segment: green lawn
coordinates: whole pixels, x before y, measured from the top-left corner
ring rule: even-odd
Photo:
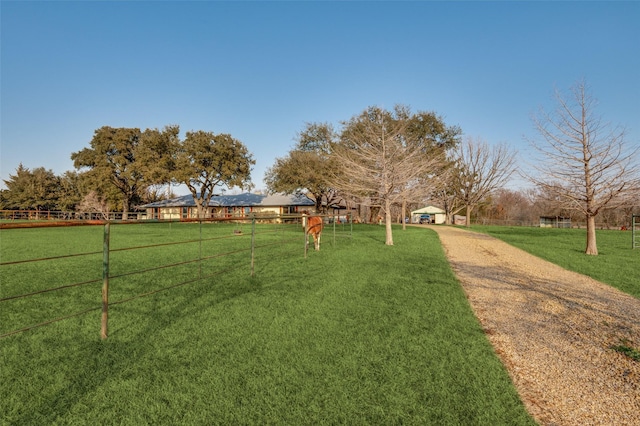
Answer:
[[[228,238],[227,229],[219,239],[216,227],[206,228],[203,243],[114,252],[112,269],[123,275],[129,268],[146,269],[177,256],[184,260],[195,252],[231,254],[206,260],[204,267],[186,266],[116,278],[112,283],[114,298],[124,300],[146,289],[157,289],[179,280],[208,277],[193,283],[110,306],[110,337],[102,342],[99,337],[99,310],[0,340],[0,423],[19,425],[66,424],[304,424],[533,425],[503,367],[495,355],[448,264],[434,232],[424,229],[394,230],[395,247],[385,247],[383,227],[362,225],[354,227],[353,238],[337,238],[335,245],[325,231],[323,249],[304,258],[299,232],[294,236],[265,229],[256,239],[263,246],[256,252],[254,277],[249,276],[249,254],[241,249],[248,236]],[[102,228],[68,228],[55,235],[53,230],[0,230],[2,261],[14,260],[29,252],[40,258],[55,249],[78,253],[102,249]],[[102,256],[91,255],[38,263],[40,271],[25,264],[2,267],[2,295],[18,294],[21,284],[30,291],[87,275],[100,278]],[[100,303],[100,283],[80,287],[60,296],[50,292],[30,298],[29,304],[0,303],[2,329],[12,329],[6,322],[30,322],[28,314],[41,319],[38,307],[45,306],[52,312],[73,312]],[[161,240],[189,239],[204,232],[194,226],[157,226],[135,225],[117,228],[112,237],[111,246],[119,248]],[[214,271],[234,267],[224,275]]]
[[[606,283],[640,299],[640,249],[632,249],[631,232],[616,230],[597,230],[596,237],[599,255],[595,256],[584,255],[586,244],[586,229],[568,229],[517,227],[485,226],[473,226],[470,230],[486,233],[537,256],[570,270],[584,274]]]

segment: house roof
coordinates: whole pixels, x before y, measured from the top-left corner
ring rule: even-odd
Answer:
[[[267,195],[247,193],[232,195],[214,195],[209,202],[208,207],[243,207],[260,206],[264,207],[271,206],[313,206],[316,204],[303,194],[294,194],[290,195],[282,194],[277,194]],[[195,207],[196,205],[192,195],[189,194],[171,199],[159,201],[139,206],[139,208],[157,208],[180,207]]]
[[[445,214],[444,210],[434,206],[430,205],[417,210],[412,211],[411,213],[412,215],[417,214]]]

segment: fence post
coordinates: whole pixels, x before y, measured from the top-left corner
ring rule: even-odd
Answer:
[[[254,262],[255,242],[255,226],[256,220],[254,216],[252,219],[251,241],[251,271],[250,275],[254,277]]]
[[[353,217],[350,213],[348,216],[347,214],[347,220],[349,221],[350,227],[350,237],[352,240],[353,236]]]
[[[632,220],[631,224],[632,230],[632,249],[634,249],[638,247],[640,247],[640,243],[637,233],[640,228],[640,223],[636,220],[640,218],[640,215],[633,215],[632,213]]]
[[[199,279],[202,279],[202,232],[203,218],[199,218],[199,263],[198,261],[199,269]]]
[[[333,244],[335,247],[336,243],[336,217],[338,221],[340,219],[339,214],[337,215],[334,214],[333,219]]]
[[[106,222],[104,227],[103,250],[103,275],[102,298],[101,334],[101,337],[104,341],[108,336],[108,311],[109,301],[108,297],[109,287],[109,257],[110,235],[110,223]]]

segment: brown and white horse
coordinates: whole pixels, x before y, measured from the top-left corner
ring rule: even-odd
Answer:
[[[323,222],[321,217],[317,216],[308,216],[305,212],[302,215],[302,225],[305,230],[305,237],[307,247],[309,242],[309,235],[313,235],[315,250],[318,251],[320,250],[320,239],[323,227]]]

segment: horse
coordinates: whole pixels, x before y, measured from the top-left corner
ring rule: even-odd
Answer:
[[[315,250],[318,251],[320,250],[320,239],[323,227],[323,222],[321,217],[317,216],[309,216],[305,213],[303,213],[302,218],[302,225],[305,230],[305,236],[306,244],[308,247],[309,241],[308,235],[313,235]]]

